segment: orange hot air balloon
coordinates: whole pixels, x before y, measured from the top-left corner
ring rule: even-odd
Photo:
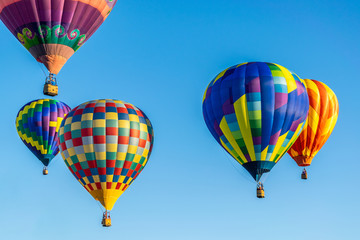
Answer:
[[[288,151],[289,155],[294,159],[299,166],[304,167],[311,165],[312,160],[325,143],[331,134],[335,126],[338,117],[339,107],[337,98],[333,91],[325,84],[319,81],[308,79],[304,79],[309,98],[309,102],[310,106],[309,111],[308,118],[305,124],[302,132],[296,141]],[[304,169],[301,176],[302,179],[307,179],[307,173],[305,167]]]

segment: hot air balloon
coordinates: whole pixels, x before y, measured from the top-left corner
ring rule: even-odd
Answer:
[[[50,99],[41,99],[32,101],[24,105],[20,110],[16,118],[16,129],[21,139],[24,143],[31,151],[44,165],[43,174],[47,176],[48,172],[47,167],[52,159],[57,155],[59,151],[58,132],[61,122],[68,112],[71,110],[69,106],[62,102]]]
[[[302,80],[295,74],[278,64],[262,62],[250,62],[233,66],[218,74],[210,83],[205,92],[203,100],[203,115],[207,126],[213,136],[222,147],[239,163],[247,170],[257,183],[257,197],[264,198],[263,184],[261,180],[263,174],[269,172],[294,142],[300,133],[308,112],[308,97]]]
[[[111,226],[110,211],[113,207],[116,201],[137,177],[145,166],[150,156],[154,139],[152,125],[146,115],[139,109],[133,105],[122,101],[107,99],[105,100],[95,100],[84,103],[73,109],[62,122],[59,133],[61,154],[68,168],[74,176],[87,191],[91,194],[94,199],[98,201],[104,206],[105,210],[101,224],[105,227]]]
[[[69,58],[86,42],[105,20],[114,6],[117,0],[22,0],[0,0],[0,18],[6,26],[19,41],[32,55],[37,61],[45,65],[49,72],[49,77],[45,80],[44,94],[52,96],[57,95],[57,84],[55,76],[60,70]]]
[[[294,159],[299,166],[304,168],[301,175],[301,179],[307,179],[307,173],[305,167],[310,165],[314,157],[325,143],[331,134],[335,126],[338,117],[339,107],[337,98],[333,91],[325,84],[319,81],[308,79],[304,79],[309,99],[309,103],[310,105],[308,118],[300,135],[288,152],[290,156]]]

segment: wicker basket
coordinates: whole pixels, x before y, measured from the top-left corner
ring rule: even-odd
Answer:
[[[50,96],[54,96],[58,95],[58,86],[50,84],[51,83],[45,83],[44,86],[43,93],[46,95]]]

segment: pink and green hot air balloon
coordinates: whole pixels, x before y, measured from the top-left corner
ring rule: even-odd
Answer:
[[[53,75],[58,73],[69,58],[86,42],[105,20],[114,6],[117,0],[0,0],[0,18],[6,26],[17,39],[32,55],[36,60],[44,65],[48,70],[50,74],[49,79],[53,81]]]

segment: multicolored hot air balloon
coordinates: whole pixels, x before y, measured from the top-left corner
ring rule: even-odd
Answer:
[[[288,151],[289,155],[294,159],[299,166],[304,167],[308,166],[311,164],[312,160],[325,143],[331,134],[335,126],[338,117],[339,107],[337,98],[333,91],[325,84],[319,81],[308,79],[304,79],[309,99],[310,106],[308,118],[299,137]],[[302,179],[307,179],[307,173],[305,168],[303,169],[302,175]]]
[[[57,84],[52,74],[58,74],[60,70],[69,58],[86,42],[105,20],[114,6],[117,0],[0,0],[0,18],[6,26],[19,41],[32,55],[37,61],[45,65],[50,74],[48,81],[52,84]]]
[[[142,111],[133,105],[122,101],[107,99],[105,100],[95,100],[84,103],[73,109],[62,122],[59,134],[61,154],[67,166],[74,176],[88,192],[92,195],[94,199],[100,202],[106,210],[104,213],[102,224],[106,227],[111,226],[110,214],[109,212],[113,207],[116,201],[137,177],[145,166],[150,156],[154,140],[153,129],[149,119]]]
[[[48,172],[47,167],[52,159],[57,155],[59,151],[58,132],[61,122],[68,112],[71,110],[69,106],[62,102],[50,99],[41,99],[32,101],[24,105],[20,110],[16,118],[16,129],[21,139],[24,143],[31,151],[44,165],[43,174],[47,175]]]
[[[307,116],[309,106],[307,94],[302,80],[295,74],[277,64],[262,62],[250,62],[236,65],[225,70],[215,77],[210,83],[205,92],[203,100],[203,115],[208,128],[218,143],[248,171],[258,184],[257,192],[259,198],[264,198],[263,186],[260,181],[263,174],[270,171],[291,146],[299,135]]]

